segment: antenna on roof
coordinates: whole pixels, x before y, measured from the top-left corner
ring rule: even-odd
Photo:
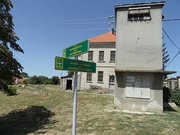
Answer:
[[[116,31],[114,27],[112,29],[111,27],[112,33],[112,34],[116,36]]]
[[[111,32],[112,30],[112,34],[115,35],[116,35],[115,25],[115,21],[114,20],[115,16],[113,15],[108,17],[109,21],[109,24],[108,22],[110,29]]]

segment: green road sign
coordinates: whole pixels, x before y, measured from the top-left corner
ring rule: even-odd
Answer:
[[[81,42],[67,48],[63,49],[63,57],[70,57],[75,56],[88,52],[89,40],[85,40]]]
[[[92,62],[88,62],[79,60],[69,59],[62,57],[57,57],[56,55],[55,60],[55,69],[58,70],[67,70],[74,71],[87,72],[91,72],[95,73],[96,71],[96,63]]]

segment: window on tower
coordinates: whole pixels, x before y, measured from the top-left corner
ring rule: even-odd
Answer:
[[[134,8],[129,8],[128,15],[128,21],[146,21],[151,20],[150,9],[150,7],[138,7]]]

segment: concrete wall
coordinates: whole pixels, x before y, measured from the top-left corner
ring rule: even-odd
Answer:
[[[160,75],[155,74],[133,73],[124,73],[116,72],[116,76],[118,76],[117,80],[116,80],[118,83],[116,87],[114,101],[114,107],[117,108],[133,110],[140,111],[144,111],[157,112],[161,113],[163,110],[163,96],[162,89],[158,89],[163,87],[161,86],[162,82],[162,76]],[[128,87],[126,82],[127,80],[127,76],[147,76],[149,77],[151,81],[149,81],[149,88],[144,86],[142,87],[138,87],[134,85],[133,87]],[[128,92],[128,90],[130,88],[136,92],[136,93],[135,97],[128,97],[126,92]],[[141,91],[141,95],[144,90],[147,90],[145,91],[150,93],[144,96],[136,96],[138,91]],[[129,91],[129,92],[133,92],[131,91]]]
[[[117,10],[116,29],[116,50],[118,55],[116,55],[116,61],[115,68],[122,69],[144,70],[162,70],[162,12],[161,8],[159,9],[155,8],[151,8],[150,11],[151,17],[152,19],[148,21],[129,21],[127,20],[128,14],[128,8],[122,8],[124,9],[119,9]]]
[[[162,71],[163,67],[162,66],[162,8],[165,3],[159,3],[148,3],[120,5],[115,7],[116,13],[116,52],[115,71],[116,77],[114,105],[116,107],[141,111],[147,111],[156,112],[160,113],[163,112],[163,102],[162,81],[162,75],[156,71]],[[130,13],[130,9],[134,10],[131,12],[144,12],[146,9],[146,12],[150,13],[150,20],[128,21],[128,14]]]

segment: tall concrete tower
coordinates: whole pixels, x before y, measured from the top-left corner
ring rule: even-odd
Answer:
[[[129,109],[142,111],[161,112],[163,111],[163,95],[162,86],[163,78],[164,74],[172,73],[167,71],[163,71],[162,58],[162,9],[165,2],[152,2],[150,3],[124,4],[125,5],[115,5],[116,29],[116,56],[115,60],[116,87],[115,91],[114,106],[117,107]]]

